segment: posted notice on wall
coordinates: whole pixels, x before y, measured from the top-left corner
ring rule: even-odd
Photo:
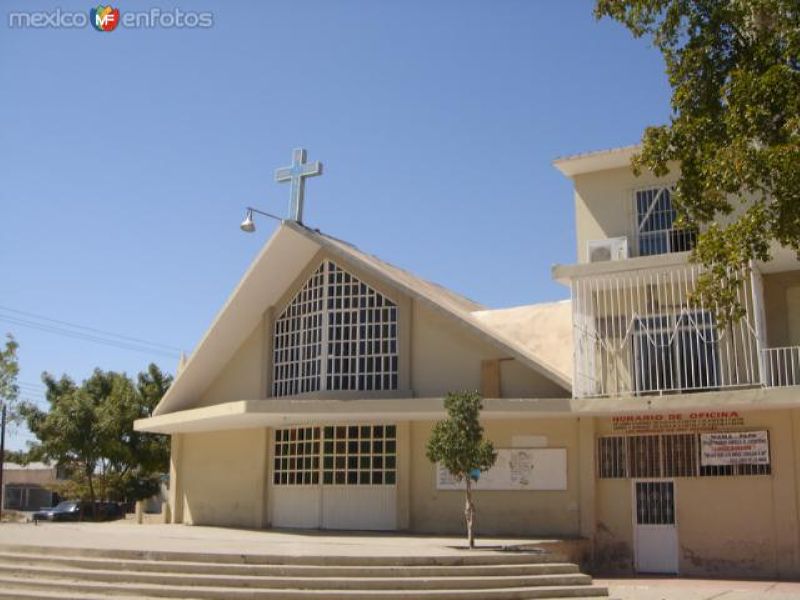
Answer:
[[[721,466],[745,464],[752,465],[766,465],[770,463],[769,448],[769,439],[767,431],[745,431],[741,432],[718,432],[701,434],[701,466]]]
[[[481,473],[478,481],[474,483],[474,490],[567,490],[567,451],[563,448],[503,448],[497,450],[498,455],[495,465],[487,471]],[[440,490],[462,490],[465,486],[464,482],[458,482],[447,469],[437,463],[437,476],[436,487]]]

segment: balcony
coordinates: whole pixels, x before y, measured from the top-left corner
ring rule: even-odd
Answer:
[[[766,348],[762,350],[763,385],[768,388],[792,386],[800,385],[800,347],[796,346],[790,346],[788,347]]]
[[[761,289],[748,278],[737,294],[746,314],[738,323],[724,325],[717,323],[714,309],[693,301],[692,295],[700,269],[698,265],[678,264],[664,267],[610,272],[572,278],[574,353],[574,397],[581,398],[629,395],[672,394],[760,386],[762,381],[756,298],[752,289]],[[776,381],[785,381],[788,375],[776,367]],[[776,354],[775,361],[786,358]]]

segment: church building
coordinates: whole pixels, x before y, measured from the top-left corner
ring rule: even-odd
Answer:
[[[577,262],[552,269],[572,300],[499,309],[485,307],[302,223],[303,180],[322,171],[319,163],[306,164],[304,151],[296,151],[294,164],[276,175],[292,184],[292,218],[282,222],[229,297],[151,417],[135,422],[137,430],[171,435],[169,519],[173,523],[262,528],[291,528],[461,534],[463,530],[463,487],[424,454],[434,422],[444,417],[443,398],[448,391],[477,390],[484,396],[483,425],[498,451],[497,464],[478,479],[475,492],[478,533],[586,539],[587,560],[601,571],[780,577],[800,577],[800,409],[800,263],[791,252],[776,248],[773,261],[748,268],[738,296],[746,316],[734,323],[717,323],[714,309],[696,304],[691,295],[700,267],[688,261],[694,235],[676,227],[670,192],[675,177],[634,176],[629,165],[634,147],[560,158],[554,166],[575,183]],[[253,208],[242,228],[252,231]]]

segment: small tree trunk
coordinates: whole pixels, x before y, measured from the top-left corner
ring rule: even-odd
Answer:
[[[470,549],[474,549],[474,534],[475,514],[474,505],[472,500],[471,479],[468,474],[466,481],[466,493],[465,514],[465,518],[467,527],[468,545]]]
[[[93,517],[95,517],[95,494],[91,469],[87,469],[87,481],[89,490],[91,511],[92,516],[92,520],[97,520]],[[83,515],[83,511],[81,509],[81,515]]]

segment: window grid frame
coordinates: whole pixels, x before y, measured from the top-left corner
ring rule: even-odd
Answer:
[[[321,264],[288,303],[275,321],[273,329],[273,341],[272,396],[277,397],[289,396],[320,390],[323,377],[320,358],[324,347],[325,320],[324,287],[325,283],[324,264]]]
[[[282,310],[273,327],[272,397],[283,397],[312,392],[341,391],[390,391],[399,389],[399,306],[391,297],[377,290],[331,260],[325,259]]]
[[[312,486],[319,484],[320,446],[320,428],[316,426],[298,426],[275,430],[273,446],[273,484],[287,487]],[[302,465],[297,461],[302,459]]]
[[[397,455],[397,426],[393,424],[360,424],[356,425],[299,426],[285,427],[274,429],[272,485],[282,487],[339,487],[343,486],[360,488],[371,487],[396,486],[398,466]]]

